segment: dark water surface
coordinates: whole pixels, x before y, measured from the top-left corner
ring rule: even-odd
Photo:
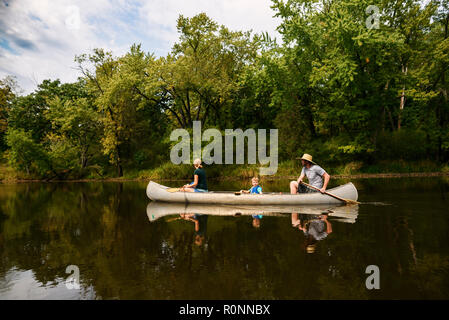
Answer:
[[[354,224],[331,215],[327,218],[333,231],[324,239],[316,242],[311,253],[307,251],[307,238],[302,230],[292,227],[292,215],[287,213],[272,216],[264,215],[256,224],[252,215],[197,217],[197,231],[194,220],[174,219],[177,215],[169,215],[150,221],[146,211],[149,201],[145,194],[146,183],[40,183],[0,185],[0,299],[449,299],[449,180],[445,178],[416,179],[374,179],[353,181],[359,191],[359,204]],[[380,289],[367,290],[365,282],[369,274],[365,273],[368,265],[378,265],[380,276]],[[211,190],[237,190],[250,187],[249,182],[235,182],[217,183],[209,181]],[[66,268],[71,265],[79,267],[80,289],[68,289]],[[264,191],[288,191],[288,181],[263,182]],[[298,214],[305,229],[316,216]],[[334,185],[343,181],[333,181]]]

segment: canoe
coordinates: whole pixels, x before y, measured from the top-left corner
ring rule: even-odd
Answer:
[[[195,204],[171,203],[154,201],[147,204],[147,215],[150,222],[153,222],[163,217],[172,215],[187,214],[200,214],[218,216],[246,216],[260,214],[264,216],[274,216],[289,217],[293,213],[309,214],[314,215],[319,215],[324,212],[327,212],[329,217],[337,217],[339,222],[354,223],[358,215],[358,205],[347,206],[343,205],[334,206],[324,205],[285,206],[280,206],[264,205],[260,206],[248,205],[223,205]]]
[[[146,193],[149,198],[154,201],[173,202],[180,203],[213,204],[255,205],[314,205],[318,204],[335,205],[342,204],[342,201],[318,192],[313,193],[299,194],[292,195],[288,193],[283,193],[243,194],[237,195],[233,192],[229,192],[213,191],[205,193],[198,192],[193,193],[183,192],[168,192],[167,190],[169,187],[161,185],[151,180],[147,186]],[[348,183],[326,191],[342,198],[356,201],[358,197],[358,191],[352,183]]]

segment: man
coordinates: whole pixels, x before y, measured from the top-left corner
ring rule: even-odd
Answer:
[[[300,158],[302,163],[303,167],[301,174],[297,181],[290,181],[290,188],[291,194],[313,192],[314,190],[306,187],[302,182],[305,176],[308,178],[309,184],[317,188],[319,188],[321,193],[325,192],[330,179],[330,175],[327,172],[314,162],[312,160],[312,156],[308,154],[305,154]]]

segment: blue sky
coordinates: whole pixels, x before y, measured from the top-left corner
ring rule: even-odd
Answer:
[[[117,56],[125,53],[133,43],[141,43],[144,50],[153,53],[157,56],[162,56],[167,54],[177,39],[176,20],[180,14],[190,17],[203,11],[217,22],[233,30],[252,30],[256,32],[267,32],[273,37],[280,37],[275,30],[280,20],[273,18],[274,12],[271,8],[271,0],[150,0],[146,1],[108,0],[38,0],[0,0],[0,80],[9,74],[15,76],[24,93],[32,92],[43,79],[60,79],[64,82],[74,81],[80,75],[74,62],[75,55],[85,53],[95,48],[103,48],[111,51]]]

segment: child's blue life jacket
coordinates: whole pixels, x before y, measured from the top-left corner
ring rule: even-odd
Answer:
[[[260,194],[262,192],[262,188],[258,185],[256,186],[251,188],[250,191],[251,194]]]

